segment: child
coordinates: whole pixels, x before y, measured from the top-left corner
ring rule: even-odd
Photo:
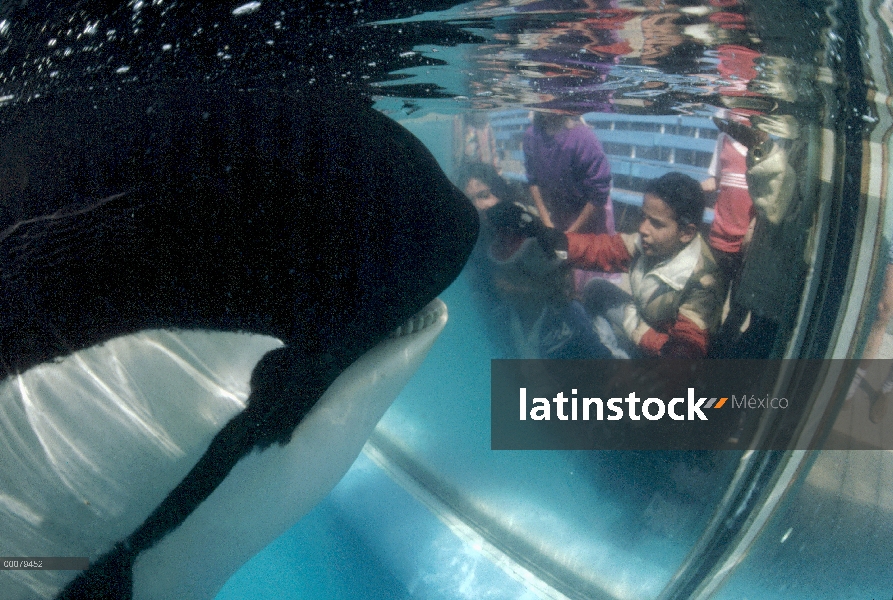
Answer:
[[[525,213],[520,206],[497,207],[490,218],[502,222],[515,220],[519,228],[562,256],[574,267],[614,272],[629,272],[631,294],[627,294],[609,282],[594,279],[584,291],[584,303],[591,313],[603,311],[619,335],[619,342],[630,347],[630,356],[665,356],[697,358],[706,356],[710,333],[716,329],[720,320],[724,287],[719,270],[708,246],[697,231],[702,220],[704,203],[703,192],[698,181],[679,173],[669,173],[648,183],[644,192],[643,219],[636,234],[591,234],[565,233],[547,228]]]
[[[602,358],[610,356],[594,332],[584,309],[573,297],[569,269],[550,252],[545,254],[535,240],[531,240],[512,231],[506,232],[495,229],[487,217],[494,206],[501,205],[515,206],[524,196],[502,179],[491,165],[471,162],[458,171],[456,184],[466,194],[481,214],[480,236],[465,271],[475,303],[483,316],[491,339],[504,356],[511,358],[552,358],[563,359]]]

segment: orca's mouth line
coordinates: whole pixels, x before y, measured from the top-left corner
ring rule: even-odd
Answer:
[[[419,311],[405,322],[390,333],[388,337],[390,339],[400,338],[420,331],[428,327],[446,313],[446,305],[440,300],[436,298]]]

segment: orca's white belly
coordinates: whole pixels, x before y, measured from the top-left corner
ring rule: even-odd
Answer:
[[[0,386],[0,542],[5,556],[85,556],[94,561],[135,530],[199,460],[218,430],[245,407],[251,373],[259,358],[282,343],[270,337],[231,333],[151,331],[120,338],[8,379]],[[290,443],[245,456],[217,488],[177,529],[137,557],[134,567],[134,599],[212,598],[232,573],[248,559],[292,525],[325,496],[351,465],[374,427],[427,353],[446,321],[445,307],[438,301],[428,314],[429,328],[380,343],[342,373],[295,431]],[[78,572],[66,571],[0,571],[0,587],[6,600],[54,597]]]

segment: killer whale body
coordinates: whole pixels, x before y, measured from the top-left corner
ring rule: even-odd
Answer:
[[[468,201],[443,176],[429,152],[411,135],[354,94],[332,88],[258,90],[180,83],[77,92],[19,102],[0,111],[0,339],[0,357],[9,377],[127,334],[153,329],[245,332],[275,337],[285,344],[265,354],[253,370],[247,406],[221,429],[191,471],[137,528],[68,585],[58,598],[131,598],[133,561],[183,523],[247,454],[291,441],[293,431],[341,372],[435,297],[458,275],[474,244],[478,220]]]

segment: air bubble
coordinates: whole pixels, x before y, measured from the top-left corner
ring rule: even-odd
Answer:
[[[261,4],[260,2],[250,2],[233,9],[232,14],[235,16],[240,16],[248,14],[255,12],[260,8]]]

